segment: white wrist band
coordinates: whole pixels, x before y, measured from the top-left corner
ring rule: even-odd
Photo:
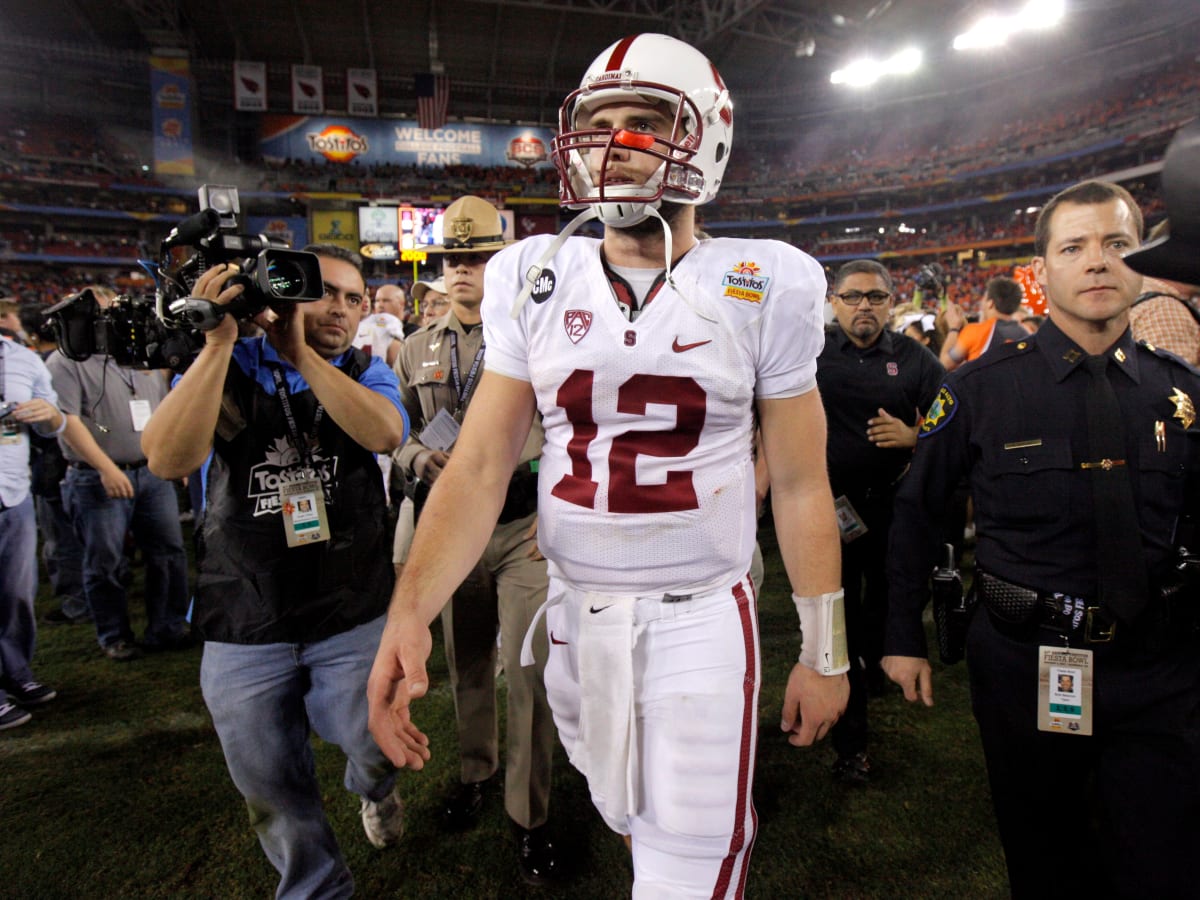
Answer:
[[[802,645],[799,662],[823,675],[838,675],[848,671],[849,663],[844,614],[844,592],[840,587],[837,591],[813,597],[800,597],[793,593],[792,598],[799,616],[802,635]]]

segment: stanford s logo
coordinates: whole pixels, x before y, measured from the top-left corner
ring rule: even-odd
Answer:
[[[564,315],[564,325],[567,336],[575,345],[587,334],[593,319],[593,315],[590,311],[582,310],[567,310]]]

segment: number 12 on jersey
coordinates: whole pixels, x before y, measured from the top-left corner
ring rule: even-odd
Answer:
[[[682,459],[698,446],[706,415],[706,393],[692,377],[634,374],[618,390],[616,413],[646,417],[649,404],[676,407],[676,425],[668,430],[626,430],[612,437],[608,460],[608,511],[614,513],[652,513],[690,511],[699,508],[691,470],[670,470],[662,484],[638,484],[636,467],[638,456]],[[598,486],[587,451],[600,432],[593,409],[594,371],[574,370],[557,391],[556,399],[572,426],[572,436],[566,447],[572,471],[560,479],[551,492],[555,497],[585,508],[595,509]]]

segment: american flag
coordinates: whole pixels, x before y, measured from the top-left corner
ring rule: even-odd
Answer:
[[[442,127],[446,123],[449,94],[449,80],[446,76],[429,73],[420,73],[415,75],[415,92],[417,100],[417,117],[419,126],[423,129],[434,129]]]

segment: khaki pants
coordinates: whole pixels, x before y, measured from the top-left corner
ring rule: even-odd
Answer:
[[[520,665],[521,646],[527,629],[547,595],[546,561],[527,558],[536,541],[523,537],[536,518],[532,515],[496,527],[480,561],[442,612],[446,656],[455,703],[461,759],[460,778],[465,783],[483,781],[499,768],[495,683],[497,636],[508,690],[505,804],[509,817],[526,829],[543,825],[547,818],[555,728],[546,697],[543,675],[548,651],[544,620],[540,622],[533,643],[536,665],[526,668]]]

